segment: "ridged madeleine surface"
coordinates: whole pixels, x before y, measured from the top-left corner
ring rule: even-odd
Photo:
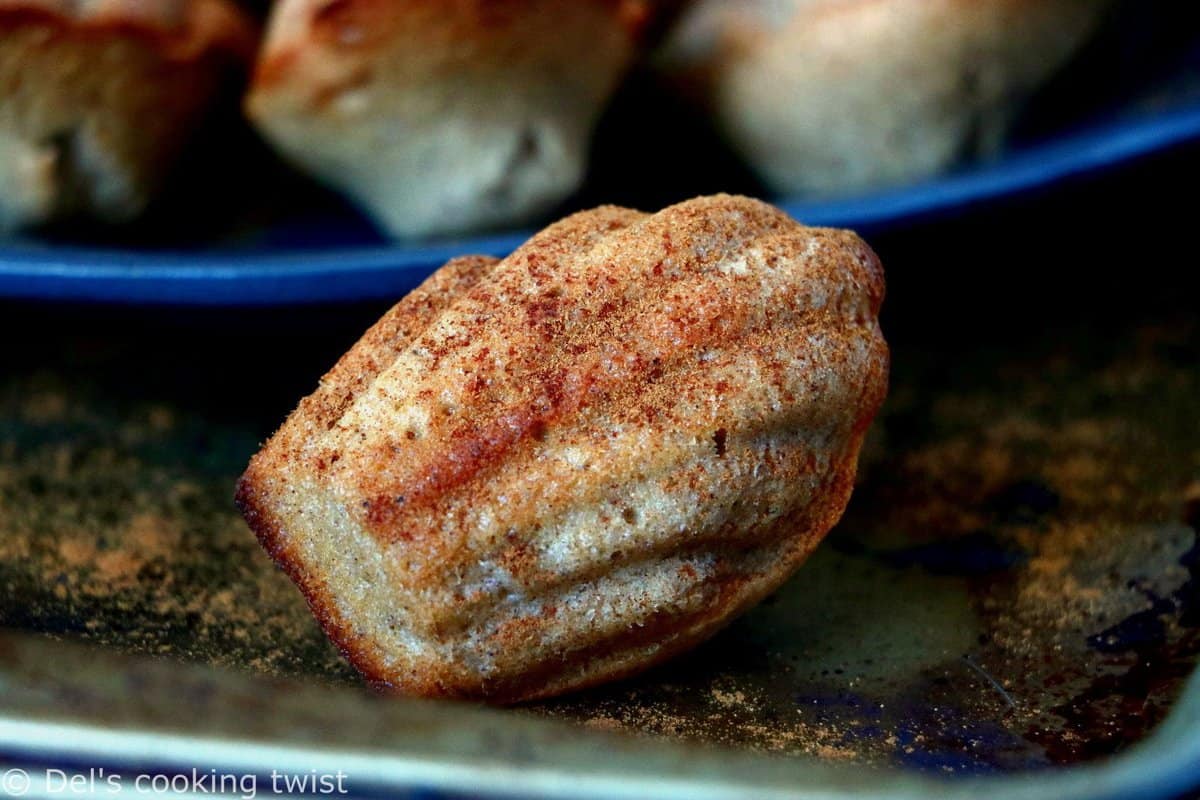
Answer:
[[[265,546],[301,587],[330,636],[371,680],[412,693],[512,701],[550,695],[635,672],[698,642],[783,582],[838,519],[850,495],[860,442],[886,391],[887,351],[876,320],[884,289],[882,271],[872,251],[851,232],[803,227],[768,205],[744,198],[720,196],[689,201],[652,215],[610,206],[581,213],[550,226],[502,262],[482,257],[453,260],[389,312],[329,373],[252,461],[238,488],[238,503]]]

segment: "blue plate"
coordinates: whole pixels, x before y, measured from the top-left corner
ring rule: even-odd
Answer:
[[[362,301],[399,297],[452,256],[474,253],[504,256],[527,238],[530,232],[523,230],[505,234],[426,243],[388,244],[338,243],[338,235],[326,237],[335,243],[298,249],[287,231],[267,231],[255,245],[196,251],[130,250],[15,242],[0,246],[0,297],[62,301],[223,306]],[[1028,190],[1111,166],[1200,137],[1200,100],[1163,111],[1112,120],[1016,150],[1000,159],[915,185],[842,200],[819,202],[790,198],[774,201],[805,223],[862,229],[899,223]],[[322,224],[335,230],[344,220],[330,220],[304,230],[303,239],[320,239]]]

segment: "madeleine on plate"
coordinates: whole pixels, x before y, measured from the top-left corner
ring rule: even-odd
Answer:
[[[0,229],[28,227],[67,217],[83,217],[107,223],[129,222],[145,209],[202,116],[213,103],[228,69],[247,69],[256,46],[256,27],[235,4],[221,0],[0,0]]]
[[[552,208],[578,187],[584,174],[593,126],[637,52],[640,33],[657,6],[649,0],[517,0],[503,3],[489,0],[281,0],[276,4],[246,107],[252,122],[289,162],[350,197],[391,234],[401,236],[452,234],[525,221]]]
[[[1113,0],[696,0],[673,30],[657,62],[710,112],[717,127],[760,176],[778,192],[830,196],[907,183],[936,174],[964,158],[993,156],[1002,145],[1014,119],[1030,96],[1070,59],[1099,27]]]

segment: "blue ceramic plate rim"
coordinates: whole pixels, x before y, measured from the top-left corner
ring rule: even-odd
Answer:
[[[529,237],[525,231],[431,243],[331,247],[309,250],[234,249],[191,252],[145,251],[75,247],[0,247],[0,298],[111,303],[225,306],[271,305],[363,301],[399,297],[451,257],[471,253],[505,256]],[[774,201],[795,218],[813,225],[866,228],[898,223],[1029,190],[1126,161],[1200,137],[1200,101],[1147,116],[1128,118],[1097,125],[1015,152],[999,160],[914,185],[848,199],[818,202],[788,199]]]

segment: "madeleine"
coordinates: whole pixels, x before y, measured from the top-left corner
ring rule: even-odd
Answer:
[[[608,206],[577,214],[545,229],[503,261],[481,257],[453,260],[384,316],[337,364],[253,459],[238,488],[237,501],[265,547],[298,584],[327,632],[369,680],[407,693],[509,702],[552,695],[637,672],[703,640],[773,590],[793,572],[841,515],[851,493],[860,443],[886,392],[888,353],[876,320],[885,287],[880,263],[852,232],[803,227],[766,203],[721,195],[688,201],[652,215]]]

